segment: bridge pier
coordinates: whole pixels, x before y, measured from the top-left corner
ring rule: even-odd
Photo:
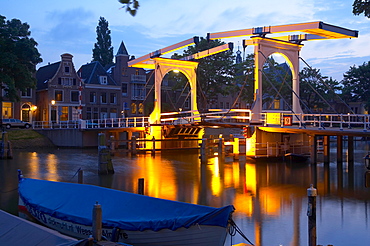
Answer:
[[[338,135],[337,138],[337,163],[342,163],[343,161],[343,139],[341,135]]]
[[[324,159],[324,163],[330,163],[330,136],[323,136],[323,149]]]

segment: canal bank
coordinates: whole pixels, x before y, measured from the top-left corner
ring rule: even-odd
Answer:
[[[32,151],[40,149],[51,148],[55,148],[55,146],[48,138],[37,132],[33,130],[29,129],[10,129],[5,131],[8,133],[8,138],[11,143],[12,148],[15,149]],[[1,135],[0,138],[2,137]]]

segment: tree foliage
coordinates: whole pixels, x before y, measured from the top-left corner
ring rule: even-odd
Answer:
[[[369,88],[370,82],[370,60],[369,62],[365,62],[361,65],[357,67],[355,65],[350,67],[350,69],[344,74],[344,78],[342,81],[343,87],[342,92],[344,100],[350,102],[365,102],[365,110],[370,110],[370,86]]]
[[[124,5],[123,6],[122,8],[126,8],[126,11],[130,13],[133,16],[135,16],[138,9],[140,5],[139,6],[139,1],[137,0],[132,0],[134,1],[128,0],[119,0],[120,3]]]
[[[93,61],[97,61],[101,63],[103,67],[110,65],[113,63],[113,48],[111,44],[111,35],[110,37],[111,32],[108,27],[109,26],[108,22],[104,17],[100,17],[98,25],[96,29],[97,35],[97,41],[94,45],[93,52]]]
[[[37,43],[34,39],[29,37],[30,36],[29,25],[26,23],[22,23],[19,19],[6,20],[6,17],[0,15],[0,81],[8,99],[12,101],[19,101],[19,91],[24,91],[29,88],[35,88],[36,84],[36,78],[33,76],[36,70],[36,65],[42,61],[40,54],[36,48]]]
[[[353,7],[353,11],[352,11],[354,15],[359,15],[363,13],[366,17],[370,18],[370,0],[354,0]]]
[[[331,107],[327,103],[333,102],[337,96],[335,92],[341,89],[338,81],[322,76],[319,69],[305,67],[300,73],[300,97],[308,108],[305,111],[309,110],[314,111],[322,111],[326,108]]]

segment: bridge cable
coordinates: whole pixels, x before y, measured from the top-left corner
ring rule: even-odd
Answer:
[[[228,111],[220,118],[220,122],[225,116],[226,118],[226,115],[230,113],[231,109],[233,109],[236,104],[236,103],[239,99],[246,85],[248,78],[249,72],[251,71],[251,67],[250,66],[247,70],[243,85],[242,86],[238,94],[238,95],[234,101],[232,105]]]
[[[280,87],[279,91],[280,93],[282,89],[284,84],[286,83],[287,77],[289,73],[287,72],[289,71],[286,71],[285,76],[283,79],[283,80]],[[271,105],[267,108],[270,109],[271,109],[274,102],[273,100],[270,104]],[[276,99],[278,94],[276,94],[274,98],[274,100]],[[276,73],[275,74],[276,76]]]
[[[312,111],[310,109],[298,95],[292,88],[288,83],[286,84],[293,93],[299,100],[310,113],[312,113]],[[270,61],[269,61],[265,55],[260,51],[258,52],[260,53],[264,56],[265,60],[269,62],[270,63],[272,62]],[[265,73],[262,70],[260,71],[263,73]],[[266,74],[265,76],[267,77]],[[281,78],[281,75],[280,76]]]
[[[267,80],[275,91],[279,94],[279,95],[289,108],[292,112],[297,120],[305,127],[303,128],[306,128],[305,124],[302,121],[293,110],[292,108],[282,96],[280,93],[272,83],[265,73],[264,72],[264,71],[260,69],[261,72],[265,75]]]
[[[352,114],[356,114],[353,111],[345,101],[336,93],[335,92],[322,78],[321,81],[327,88],[328,88],[332,91],[349,110]],[[312,70],[314,69],[301,57],[298,58],[301,59],[306,65],[308,67]]]

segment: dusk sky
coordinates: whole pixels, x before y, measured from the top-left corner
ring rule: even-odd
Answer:
[[[165,0],[140,0],[140,7],[137,14],[134,18],[123,9],[119,9],[122,5],[116,0],[106,0],[102,1],[90,0],[67,0],[61,1],[39,0],[30,1],[26,0],[0,0],[1,6],[0,14],[9,19],[17,18],[30,25],[31,35],[38,43],[38,49],[41,54],[43,61],[38,67],[51,63],[58,62],[62,53],[72,53],[76,70],[82,65],[91,61],[93,47],[96,40],[96,28],[101,15],[108,21],[115,55],[121,42],[124,42],[129,53],[138,57],[159,49],[190,38],[194,36],[206,37],[207,33],[244,29],[263,26],[269,26],[318,21],[350,29],[359,31],[359,39],[345,39],[305,42],[301,52],[301,57],[314,67],[321,70],[322,75],[332,77],[337,80],[342,80],[343,74],[353,65],[357,66],[370,61],[370,19],[363,16],[353,16],[352,11],[353,0],[311,0],[307,1],[295,0],[267,0],[263,1],[235,0],[224,1],[218,0],[189,0],[185,1]],[[224,42],[234,42],[235,52],[241,44],[244,38],[237,39],[225,39]],[[254,48],[248,47],[245,53],[252,53]]]

